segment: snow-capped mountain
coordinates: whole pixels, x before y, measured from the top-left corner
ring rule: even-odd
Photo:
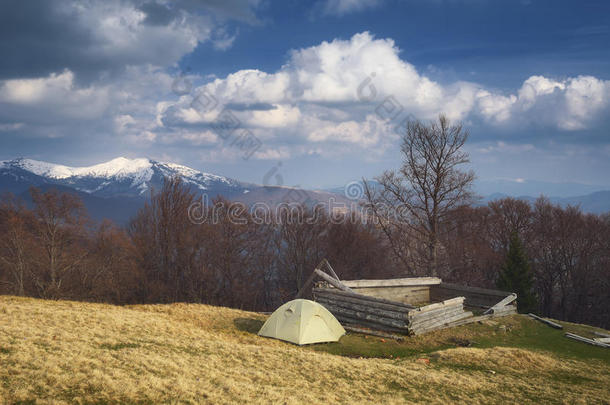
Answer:
[[[164,178],[178,176],[195,190],[208,193],[213,196],[221,194],[226,196],[247,191],[247,185],[232,179],[212,174],[201,172],[188,167],[172,163],[158,162],[147,158],[129,159],[120,157],[107,162],[87,167],[72,167],[29,159],[18,159],[6,161],[0,161],[0,186],[5,189],[17,189],[7,191],[20,192],[19,184],[27,189],[31,186],[51,185],[64,186],[91,195],[101,197],[115,197],[119,196],[138,197],[147,197],[151,188],[160,189]],[[14,187],[5,187],[12,183]]]
[[[200,171],[184,166],[172,163],[166,163],[144,158],[130,159],[120,157],[107,162],[85,167],[74,167],[22,158],[12,160],[0,161],[0,194],[10,192],[31,203],[29,189],[33,186],[43,190],[55,189],[76,194],[82,199],[90,214],[95,219],[111,219],[120,224],[126,224],[149,197],[151,190],[158,190],[162,187],[164,178],[179,176],[195,193],[206,194],[210,200],[220,196],[230,200],[250,204],[263,202],[271,206],[284,202],[312,203],[345,200],[345,196],[321,191],[314,191],[278,186],[267,186],[245,183],[225,177]]]

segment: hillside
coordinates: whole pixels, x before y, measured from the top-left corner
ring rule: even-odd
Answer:
[[[237,310],[193,304],[154,305],[125,307],[64,301],[48,301],[3,296],[0,300],[0,396],[7,403],[310,403],[525,403],[602,403],[610,397],[610,351],[565,339],[561,333],[522,316],[515,316],[490,323],[471,325],[397,342],[356,335],[345,336],[340,343],[302,347],[255,336],[265,316]],[[584,334],[590,333],[591,328],[567,324],[565,328]]]

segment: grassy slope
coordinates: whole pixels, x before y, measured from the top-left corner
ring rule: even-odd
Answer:
[[[494,323],[470,325],[407,339],[403,343],[349,334],[338,343],[301,347],[254,335],[265,317],[256,314],[223,308],[184,304],[125,307],[60,301],[48,301],[0,296],[0,402],[13,403],[194,403],[402,403],[406,402],[447,403],[457,402],[478,403],[605,403],[610,397],[610,351],[565,339],[561,332],[521,316],[500,319]],[[592,328],[565,324],[568,329],[584,335],[590,334]],[[421,357],[430,359],[430,365],[417,360]],[[474,347],[456,347],[472,341]]]

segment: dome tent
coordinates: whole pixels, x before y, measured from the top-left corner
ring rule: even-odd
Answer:
[[[258,335],[287,341],[300,345],[325,342],[335,342],[346,333],[344,329],[334,316],[325,308],[317,302],[303,299],[297,299],[288,302],[279,307],[267,320],[259,331]]]

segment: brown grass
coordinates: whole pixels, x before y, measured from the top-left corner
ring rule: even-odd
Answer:
[[[416,361],[418,356],[395,359],[368,359],[348,358],[320,352],[257,336],[249,331],[263,316],[241,311],[193,304],[156,305],[127,307],[59,301],[48,301],[0,296],[0,403],[63,403],[279,403],[283,404],[354,403],[524,403],[602,403],[610,397],[610,365],[600,360],[584,361],[558,358],[550,354],[515,348],[460,348],[439,351],[430,355],[431,363],[427,365]]]

